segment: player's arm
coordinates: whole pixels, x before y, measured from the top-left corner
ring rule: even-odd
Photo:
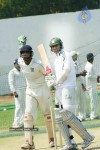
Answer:
[[[67,79],[69,76],[71,71],[70,68],[66,68],[62,74],[62,75],[58,80],[56,83],[57,84],[62,84],[66,79],[67,81]]]
[[[65,56],[62,70],[62,73],[60,77],[57,81],[57,84],[62,84],[66,79],[67,81],[68,76],[69,77],[71,70],[71,57],[70,56],[68,57]]]
[[[41,61],[39,63],[39,68],[43,75],[46,76],[46,70],[43,65]]]
[[[15,89],[14,82],[14,74],[12,70],[11,70],[8,75],[8,80],[10,88],[10,90],[14,93],[12,94],[16,97],[18,97],[18,95]]]
[[[85,70],[84,70],[81,72],[76,74],[76,77],[85,76],[86,76],[87,71]]]
[[[81,84],[82,86],[83,91],[86,91],[86,87],[83,83]]]

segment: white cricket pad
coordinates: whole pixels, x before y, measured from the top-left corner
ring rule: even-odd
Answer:
[[[66,122],[66,124],[71,126],[71,127],[83,140],[87,139],[85,140],[91,139],[91,136],[84,127],[83,125],[76,116],[69,111],[63,109],[63,110],[60,111],[62,117],[64,122]]]
[[[33,127],[33,119],[32,115],[28,114],[25,114],[24,119],[24,124],[25,136],[25,140],[28,141],[28,142],[31,146],[33,143],[32,137],[33,137],[32,129]]]
[[[48,115],[44,116],[47,129],[49,142],[54,141],[53,134],[52,124],[51,115]]]
[[[68,147],[68,148],[72,147],[71,140],[70,141],[70,136],[69,129],[65,122],[63,120],[59,112],[61,110],[58,108],[53,109],[55,110],[55,116],[56,124],[58,125],[59,129],[60,130],[63,137]]]

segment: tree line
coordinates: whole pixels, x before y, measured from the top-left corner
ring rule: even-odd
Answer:
[[[88,9],[99,9],[100,7],[100,0],[0,0],[0,19],[9,18],[19,17],[28,16],[41,15],[45,14],[49,14],[65,12],[71,12],[80,11],[86,7],[87,5]]]

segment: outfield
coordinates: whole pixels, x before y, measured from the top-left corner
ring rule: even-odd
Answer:
[[[0,139],[0,150],[21,150],[20,147],[23,144],[24,140],[24,136],[13,136],[15,137],[4,138]],[[47,137],[47,133],[43,133],[41,134],[35,134],[34,139],[36,150],[47,150],[45,149],[49,150],[53,150],[56,148],[49,148],[48,143]],[[94,136],[95,134],[95,138],[91,145],[85,150],[100,150],[100,128],[92,128],[87,130],[92,133]],[[82,139],[77,135],[75,135],[77,134],[73,132],[74,134],[74,136],[80,150],[80,148],[82,143]],[[58,145],[57,149],[61,148],[58,146],[60,146],[59,143],[59,139],[58,139],[59,137],[57,132]],[[63,144],[64,146],[64,142],[63,140]]]
[[[9,132],[8,128],[12,126],[14,111],[14,101],[12,97],[10,97],[9,101],[5,98],[3,98],[4,100],[3,102],[0,98],[1,105],[5,103],[7,105],[8,103],[8,101],[10,105],[8,108],[8,105],[6,108],[9,110],[5,110],[5,108],[5,106],[3,111],[0,111],[0,150],[20,150],[20,146],[24,141],[24,133],[23,131],[19,132]],[[36,131],[35,134],[35,141],[36,149],[40,149],[44,150],[46,149],[50,150],[49,146],[48,148],[48,143],[46,129],[44,125],[44,118],[40,109],[39,107],[38,112],[38,118],[35,126],[38,127],[39,127],[39,131]],[[95,150],[99,149],[100,150],[100,137],[99,133],[100,127],[100,120],[93,120],[91,121],[84,121],[83,123],[86,128],[96,136],[94,137],[96,137],[94,141],[91,145],[87,150]],[[76,141],[78,143],[79,149],[81,145],[80,144],[82,141],[79,136],[74,133]],[[59,139],[58,141],[58,147],[59,145]],[[100,100],[99,103],[100,105]],[[63,143],[64,145],[64,140]],[[54,149],[53,147],[52,150]],[[57,136],[58,138],[58,135]]]

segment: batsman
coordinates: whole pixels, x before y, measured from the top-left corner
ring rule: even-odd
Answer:
[[[54,62],[54,66],[55,70],[56,80],[54,83],[54,84],[56,87],[55,100],[56,98],[55,105],[55,118],[56,122],[58,125],[63,137],[65,140],[66,145],[62,148],[59,150],[76,150],[78,149],[74,139],[73,138],[70,131],[72,128],[83,140],[82,149],[84,149],[89,146],[94,139],[94,136],[90,135],[84,127],[80,121],[75,115],[77,106],[76,104],[75,95],[76,77],[75,68],[72,59],[70,55],[67,51],[65,51],[63,47],[63,43],[61,39],[57,37],[53,38],[52,38],[49,45],[51,49],[52,52],[56,54],[56,58]],[[69,128],[70,126],[70,130]]]
[[[18,64],[20,65],[21,69],[24,74],[26,78],[27,83],[26,94],[26,104],[24,120],[25,139],[25,143],[21,146],[21,148],[26,150],[26,149],[30,150],[31,149],[35,149],[35,148],[33,140],[33,134],[32,129],[34,124],[35,124],[37,117],[38,106],[40,106],[44,116],[47,129],[48,134],[49,142],[50,147],[54,147],[54,141],[52,127],[52,123],[50,111],[50,91],[45,80],[45,70],[41,62],[33,57],[33,52],[32,47],[28,45],[25,45],[20,48],[20,56],[18,60]]]

